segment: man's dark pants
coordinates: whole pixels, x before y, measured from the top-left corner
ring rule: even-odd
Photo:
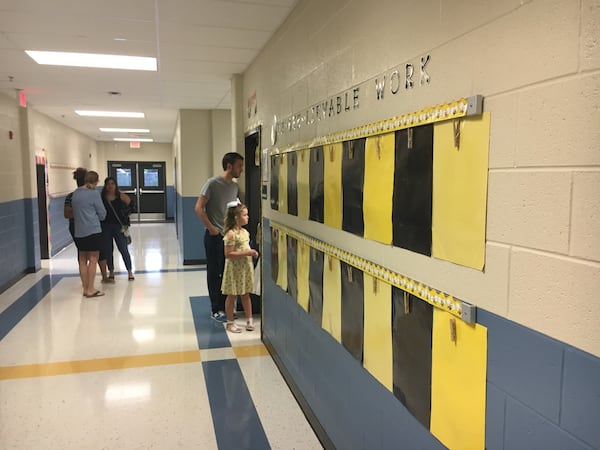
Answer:
[[[221,293],[221,284],[225,261],[224,252],[224,246],[223,237],[219,234],[212,236],[206,229],[204,237],[204,243],[207,262],[207,281],[212,311],[213,314],[220,311],[224,311],[225,300],[226,296]]]

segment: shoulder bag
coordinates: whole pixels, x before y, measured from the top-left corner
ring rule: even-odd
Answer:
[[[107,202],[112,210],[117,220],[121,226],[121,231],[125,237],[128,245],[132,243],[132,239],[129,230],[129,226],[124,225],[121,220],[119,216],[114,208],[112,204],[112,202],[107,200]]]

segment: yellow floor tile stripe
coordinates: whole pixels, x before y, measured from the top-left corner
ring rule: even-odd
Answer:
[[[200,353],[197,349],[192,351],[174,352],[155,354],[97,359],[26,365],[14,366],[0,367],[0,380],[71,374],[77,373],[102,371],[153,366],[197,362],[201,362]]]
[[[268,356],[269,353],[266,347],[262,343],[257,345],[243,346],[237,346],[233,347],[234,354],[239,358],[247,357],[262,356]]]

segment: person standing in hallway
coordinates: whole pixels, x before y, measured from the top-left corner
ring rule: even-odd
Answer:
[[[106,257],[106,262],[109,272],[108,281],[113,283],[115,278],[114,271],[114,249],[113,242],[116,242],[119,251],[122,257],[128,272],[128,280],[131,281],[135,279],[132,271],[132,264],[127,241],[124,231],[130,226],[130,221],[129,217],[131,201],[130,197],[119,190],[116,179],[112,177],[107,177],[104,182],[104,186],[101,193],[102,201],[107,212],[105,220],[101,222],[103,243],[103,251]]]
[[[227,319],[226,329],[233,333],[239,333],[243,330],[234,323],[234,306],[237,296],[241,297],[246,320],[246,331],[254,331],[250,293],[253,289],[254,283],[254,271],[253,258],[258,258],[258,252],[250,247],[250,236],[248,231],[242,227],[248,224],[248,208],[237,200],[228,203],[224,229],[224,245],[225,267],[223,273],[221,291],[226,295],[225,308]]]
[[[195,212],[205,227],[204,244],[207,262],[207,280],[212,312],[212,318],[221,322],[226,322],[227,318],[224,312],[225,306],[225,296],[221,292],[222,276],[225,264],[223,234],[226,207],[228,203],[237,199],[239,194],[238,184],[233,180],[238,178],[243,171],[244,157],[238,153],[230,152],[225,154],[222,160],[223,172],[219,175],[208,179],[202,187],[195,208]]]
[[[64,207],[64,217],[69,220],[69,231],[72,237],[73,241],[75,241],[75,229],[72,206],[72,198],[74,191],[65,196]],[[88,169],[79,166],[73,173],[73,178],[76,182],[78,188],[85,184],[85,177]],[[108,282],[106,258],[102,249],[99,254],[98,265],[99,265],[102,277],[102,282]]]
[[[102,231],[100,222],[106,217],[106,210],[101,199],[100,193],[95,190],[99,179],[98,173],[94,171],[88,171],[85,176],[85,185],[78,188],[73,194],[71,202],[74,219],[74,236],[79,255],[79,270],[83,288],[83,295],[88,298],[104,296],[103,292],[94,289],[94,281],[99,254],[102,244]]]

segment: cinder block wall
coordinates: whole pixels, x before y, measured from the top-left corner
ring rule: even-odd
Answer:
[[[383,245],[271,210],[268,201],[262,203],[265,219],[276,221],[477,305],[481,312],[479,322],[488,328],[486,448],[600,448],[599,420],[600,334],[600,111],[600,4],[597,0],[477,0],[408,2],[387,0],[378,2],[302,0],[244,75],[242,104],[256,92],[257,113],[245,121],[245,129],[263,124],[263,147],[269,147],[269,136],[274,117],[284,118],[390,71],[410,63],[418,66],[421,56],[429,55],[430,84],[400,90],[393,98],[378,102],[369,91],[361,91],[360,108],[278,136],[277,146],[282,147],[477,93],[484,96],[484,110],[491,112],[485,268],[480,271]],[[302,390],[305,373],[320,373],[319,363],[338,356],[325,337],[311,345],[310,358],[296,353],[286,330],[299,328],[295,306],[265,306],[265,325],[268,336]],[[318,399],[311,405],[332,439],[341,430],[357,442],[368,442],[353,420],[333,419],[343,405],[344,388],[328,392],[327,403]],[[361,417],[391,417],[398,421],[405,420],[397,411],[361,410]],[[264,301],[280,301],[287,295],[276,287]],[[354,392],[369,391],[365,381],[354,382]],[[314,384],[302,392],[309,399],[316,388]],[[372,419],[366,429],[381,427]]]
[[[358,111],[320,122],[316,127],[306,127],[279,138],[279,147],[478,93],[484,96],[484,110],[491,112],[486,263],[483,273],[438,260],[421,258],[402,250],[385,248],[345,236],[340,240],[338,232],[311,223],[310,234],[349,250],[360,244],[362,253],[383,264],[509,319],[600,357],[600,301],[600,182],[600,44],[600,6],[597,0],[506,0],[501,2],[468,0],[415,2],[401,1],[346,1],[324,2],[303,0],[243,76],[245,97],[256,91],[259,112],[245,124],[263,123],[263,144],[266,148],[274,114],[280,119],[408,62],[418,64],[420,57],[429,53],[430,84],[401,91],[391,102],[377,103],[366,92]],[[271,211],[265,202],[265,215],[284,222],[291,220]],[[297,221],[290,223],[297,229],[307,225]]]

